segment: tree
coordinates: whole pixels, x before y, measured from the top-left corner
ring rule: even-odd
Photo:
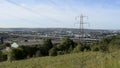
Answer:
[[[25,54],[26,57],[31,57],[35,56],[38,49],[37,47],[33,46],[21,46],[18,48],[22,49]]]
[[[51,39],[47,38],[43,41],[43,47],[47,48],[48,50],[52,48],[53,46]]]
[[[68,37],[66,37],[62,39],[62,44],[61,42],[58,46],[57,44],[57,48],[61,51],[63,51],[67,53],[71,52],[74,48],[76,46],[73,40],[72,40]]]
[[[3,44],[7,47],[11,47],[11,45],[12,44],[8,43]]]
[[[43,39],[43,43],[39,48],[40,50],[42,55],[45,56],[49,55],[49,51],[53,46],[51,39],[47,38],[44,40]]]
[[[19,48],[14,48],[8,51],[8,61],[17,60],[23,59],[26,58],[25,54],[23,50]]]

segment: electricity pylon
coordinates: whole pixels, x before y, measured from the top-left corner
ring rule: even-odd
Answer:
[[[81,15],[76,17],[76,20],[79,19],[79,31],[80,29],[79,34],[79,42],[84,42],[84,34],[85,36],[84,26],[85,22],[84,24],[84,18],[87,18],[85,17],[89,18],[86,16],[82,16],[84,15],[82,13]]]

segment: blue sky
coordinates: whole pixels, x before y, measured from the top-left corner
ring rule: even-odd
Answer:
[[[120,0],[0,0],[0,28],[10,28],[12,27],[17,28],[21,27],[36,28],[48,28],[52,27],[57,28],[55,27],[62,28],[78,28],[78,24],[74,25],[76,23],[78,23],[79,22],[75,20],[75,17],[80,15],[82,14],[89,17],[87,18],[89,19],[84,19],[86,23],[87,22],[89,23],[85,25],[85,28],[96,29],[120,29],[119,26],[120,28]],[[15,3],[7,2],[10,1],[14,2]]]

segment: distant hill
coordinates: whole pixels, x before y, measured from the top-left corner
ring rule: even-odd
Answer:
[[[0,28],[0,31],[4,31],[2,32],[7,31],[79,31],[79,29],[71,28]],[[98,32],[109,31],[113,31],[113,30],[109,30],[99,29],[83,29],[87,32]],[[115,29],[114,32],[115,31],[116,31]]]

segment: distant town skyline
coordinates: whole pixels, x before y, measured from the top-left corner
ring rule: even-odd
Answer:
[[[79,22],[76,19],[75,21],[75,17],[80,15],[82,14],[89,17],[87,18],[89,19],[84,19],[85,22],[88,22],[88,24],[85,24],[85,28],[88,29],[120,29],[119,26],[120,28],[120,0],[0,0],[0,28],[20,28],[24,27],[25,28],[76,28],[80,27],[76,24],[75,26],[74,24]]]

